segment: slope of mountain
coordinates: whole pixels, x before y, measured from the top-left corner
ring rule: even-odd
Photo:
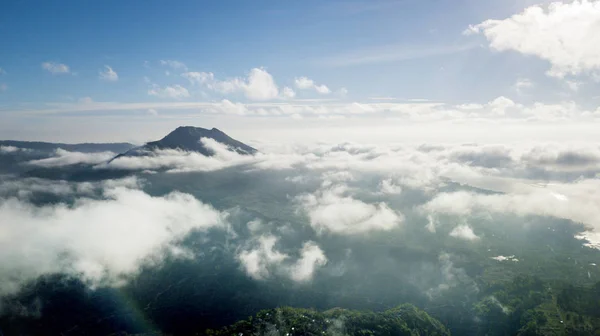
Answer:
[[[0,140],[0,146],[13,147],[43,151],[53,151],[60,148],[67,151],[91,153],[100,152],[106,152],[108,151],[116,153],[121,153],[129,150],[135,147],[135,145],[128,143],[92,143],[70,144],[59,143],[39,142],[24,141],[4,140]]]
[[[206,148],[200,140],[203,138],[210,138],[226,146],[232,151],[242,154],[255,154],[257,150],[245,144],[230,137],[226,134],[216,128],[208,129],[198,127],[186,126],[181,126],[176,129],[160,140],[147,143],[143,146],[136,148],[116,157],[125,156],[133,156],[144,155],[149,151],[169,149],[174,149],[188,151],[197,152],[206,156],[211,156],[214,154],[210,149]]]

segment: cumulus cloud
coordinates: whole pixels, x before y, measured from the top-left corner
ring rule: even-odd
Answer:
[[[322,190],[314,194],[306,194],[298,196],[299,209],[308,215],[312,227],[319,233],[329,232],[335,234],[345,235],[362,234],[374,231],[389,231],[395,229],[403,222],[404,218],[402,214],[391,209],[386,203],[382,202],[375,204],[369,204],[351,197],[344,195],[346,188],[340,185]]]
[[[321,267],[327,263],[327,259],[323,251],[313,242],[306,242],[302,247],[300,259],[295,264],[291,266],[290,273],[290,277],[297,282],[305,282],[311,280],[317,268]]]
[[[55,150],[55,154],[53,157],[29,161],[28,164],[45,167],[57,167],[76,164],[96,164],[107,161],[114,157],[116,154],[112,152],[87,153],[67,151],[59,148]]]
[[[0,262],[3,270],[0,274],[0,294],[14,293],[24,281],[32,280],[41,275],[58,272],[79,276],[84,280],[91,283],[118,284],[123,276],[136,273],[140,265],[145,262],[160,262],[161,255],[177,248],[177,242],[193,230],[204,230],[225,225],[225,215],[187,194],[175,192],[161,197],[153,197],[140,190],[120,186],[104,189],[104,199],[91,199],[81,198],[72,206],[58,205],[35,206],[30,203],[13,198],[0,199],[0,220],[3,224],[0,230]]]
[[[466,225],[460,225],[456,227],[448,234],[452,237],[469,241],[474,241],[480,239],[480,237],[475,234],[470,226]]]
[[[182,74],[182,77],[186,78],[193,84],[203,85],[212,90],[222,94],[229,94],[238,92],[242,92],[249,100],[263,101],[277,98],[279,94],[279,89],[272,75],[262,68],[252,68],[246,78],[235,78],[224,80],[220,80],[216,79],[213,73],[208,72],[187,72]],[[283,94],[290,95],[289,90]]]
[[[600,61],[597,56],[600,52],[600,37],[597,33],[597,27],[600,22],[600,1],[577,0],[570,3],[555,2],[549,5],[538,5],[527,8],[522,12],[502,20],[488,20],[470,27],[465,33],[472,34],[483,34],[489,42],[491,48],[498,51],[516,51],[523,54],[536,56],[549,62],[552,66],[547,75],[561,78],[567,75],[576,75],[596,73],[600,70]]]
[[[99,74],[99,78],[103,80],[110,81],[117,81],[119,77],[118,76],[117,72],[116,72],[112,69],[113,68],[105,64],[105,69],[100,71]]]
[[[258,280],[263,280],[278,274],[287,277],[296,282],[301,283],[311,281],[317,269],[323,266],[327,263],[327,259],[324,253],[317,244],[311,241],[305,242],[302,247],[299,258],[292,262],[290,255],[281,252],[277,250],[278,238],[270,234],[266,234],[253,239],[249,244],[251,248],[242,249],[236,256],[246,274],[251,277]],[[253,231],[257,231],[262,224],[258,221],[252,221],[247,224]]]
[[[565,145],[549,144],[547,145],[537,145],[523,151],[520,159],[524,164],[549,170],[556,171],[569,171],[600,170],[600,147],[595,145],[579,145],[575,146],[571,145]]]
[[[166,98],[177,99],[186,98],[190,96],[189,92],[186,88],[179,85],[169,86],[164,87],[164,88],[157,85],[153,85],[148,91],[148,95],[155,96],[162,98]]]
[[[41,64],[41,65],[43,69],[53,74],[63,74],[70,73],[70,68],[66,64],[51,62],[45,62]]]
[[[391,179],[384,179],[380,184],[380,193],[387,194],[399,194],[403,191],[402,190],[401,186],[395,184],[395,182]]]
[[[295,97],[296,95],[295,91],[292,89],[288,87],[284,87],[282,91],[282,95],[284,98],[291,99]]]
[[[269,74],[265,69],[254,68],[249,73],[247,81],[243,87],[247,98],[254,100],[267,100],[275,98],[278,96],[278,88],[271,74]]]
[[[269,268],[277,266],[284,260],[289,257],[288,255],[281,253],[275,250],[275,245],[277,241],[277,238],[271,235],[268,235],[259,237],[255,248],[248,250],[244,250],[239,253],[238,258],[247,274],[255,279],[264,279],[270,275]]]
[[[304,90],[312,89],[313,90],[320,94],[327,94],[331,93],[331,91],[326,85],[320,84],[322,85],[317,85],[314,81],[306,77],[299,77],[301,78],[296,78],[294,82],[297,89]]]

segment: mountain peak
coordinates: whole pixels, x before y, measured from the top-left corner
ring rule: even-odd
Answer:
[[[203,138],[210,138],[226,146],[229,150],[234,151],[240,154],[255,154],[257,150],[243,143],[232,138],[217,128],[208,129],[199,127],[189,126],[180,126],[158,141],[148,142],[145,146],[139,147],[123,155],[138,155],[144,152],[165,149],[174,149],[195,152],[208,156],[215,155],[212,151],[205,147],[200,140]]]

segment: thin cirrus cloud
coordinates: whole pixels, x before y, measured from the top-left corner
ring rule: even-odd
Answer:
[[[167,66],[175,70],[182,70],[187,71],[188,68],[187,67],[185,63],[175,60],[159,60],[160,64],[164,66]]]
[[[577,0],[570,3],[564,3],[556,2],[549,5],[536,5],[527,8],[522,12],[501,20],[487,20],[483,22],[469,27],[463,34],[468,35],[481,34],[487,39],[490,48],[496,51],[515,51],[525,55],[532,55],[549,62],[551,67],[546,74],[550,76],[560,78],[567,76],[597,74],[600,70],[600,36],[597,32],[597,28],[600,21],[600,1]]]
[[[351,51],[315,60],[316,64],[324,66],[339,67],[344,67],[365,65],[381,63],[385,63],[439,56],[449,55],[463,52],[474,48],[477,45],[471,44],[465,44],[461,45],[433,46],[407,46],[391,45],[374,47]]]
[[[356,118],[374,116],[386,117],[392,120],[402,120],[420,122],[470,120],[477,121],[527,121],[528,125],[534,122],[573,122],[592,121],[600,119],[600,109],[588,109],[568,100],[550,104],[539,102],[523,104],[504,96],[500,96],[486,103],[470,103],[452,104],[425,102],[349,102],[327,101],[267,102],[245,103],[233,102],[226,99],[216,102],[154,102],[132,103],[100,102],[70,103],[48,103],[45,108],[8,111],[14,113],[41,114],[86,113],[96,111],[121,111],[154,109],[159,110],[198,110],[194,113],[220,115],[290,117],[294,115],[315,118],[352,116]],[[180,99],[190,97],[190,93],[186,88],[179,85],[162,87],[153,83],[148,91],[149,95],[167,99]]]
[[[119,78],[117,72],[113,70],[113,68],[107,65],[105,65],[103,71],[102,69],[99,73],[99,78],[106,81],[117,81]]]
[[[68,65],[60,63],[50,62],[45,62],[41,64],[42,69],[43,69],[53,74],[66,74],[70,73],[70,69]]]

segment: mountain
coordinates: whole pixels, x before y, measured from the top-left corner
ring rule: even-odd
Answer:
[[[121,153],[129,150],[135,147],[135,145],[128,143],[92,143],[70,144],[59,143],[39,142],[24,141],[4,140],[0,140],[0,146],[13,147],[42,151],[53,151],[60,148],[61,149],[74,152],[84,152],[88,153],[103,152],[111,151],[109,152]]]
[[[228,135],[216,128],[208,129],[197,127],[187,126],[183,126],[176,129],[160,140],[147,143],[143,146],[131,150],[116,157],[125,156],[133,156],[144,155],[149,151],[169,149],[174,149],[195,152],[211,157],[214,153],[209,149],[204,146],[200,140],[203,138],[210,138],[226,146],[232,151],[242,154],[255,154],[257,150],[247,145],[228,136]]]

